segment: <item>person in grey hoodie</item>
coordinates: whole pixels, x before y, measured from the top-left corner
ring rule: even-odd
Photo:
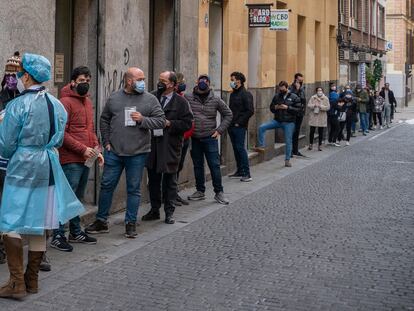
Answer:
[[[86,232],[92,234],[109,232],[107,221],[112,202],[113,194],[124,168],[126,172],[127,196],[125,221],[127,238],[136,238],[136,227],[137,215],[141,197],[140,188],[143,172],[151,147],[151,129],[164,129],[166,121],[164,113],[159,102],[156,97],[145,91],[145,76],[143,71],[135,67],[130,67],[124,77],[124,89],[115,92],[108,98],[100,119],[100,128],[105,160],[98,205],[98,211],[96,215],[96,220],[85,229]]]
[[[221,204],[229,204],[228,199],[224,196],[220,166],[220,159],[218,142],[218,138],[223,134],[230,124],[232,120],[232,112],[222,99],[214,95],[214,91],[210,87],[210,78],[206,75],[202,75],[198,77],[197,85],[194,89],[192,94],[184,95],[190,104],[194,117],[195,126],[193,135],[191,139],[192,146],[191,151],[191,156],[193,161],[196,184],[196,192],[188,197],[189,200],[205,200],[205,185],[204,158],[206,158],[211,174],[215,195],[214,199]],[[217,111],[221,114],[222,120],[219,126],[217,124]]]

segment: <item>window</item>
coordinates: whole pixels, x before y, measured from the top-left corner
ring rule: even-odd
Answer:
[[[378,35],[380,38],[384,38],[385,36],[385,11],[384,7],[380,6],[379,8],[378,25]]]
[[[377,12],[376,1],[374,0],[372,0],[371,5],[371,15],[372,13],[371,20],[372,28],[371,30],[372,34],[376,36],[377,34]]]
[[[358,28],[358,0],[350,0],[350,26],[356,28]]]
[[[340,0],[339,2],[340,18],[340,23],[345,23],[345,0]]]

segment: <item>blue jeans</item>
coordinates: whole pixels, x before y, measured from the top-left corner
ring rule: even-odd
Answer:
[[[271,130],[278,128],[282,128],[284,132],[285,150],[285,160],[290,160],[292,152],[292,140],[293,134],[295,130],[295,122],[280,122],[275,120],[271,120],[271,121],[265,123],[261,125],[260,126],[258,132],[258,143],[259,147],[264,147],[265,135],[266,131]]]
[[[363,133],[367,132],[369,124],[368,114],[365,112],[360,112],[360,125]]]
[[[220,168],[220,159],[218,145],[218,140],[214,138],[208,137],[199,139],[197,138],[192,138],[191,143],[192,141],[191,155],[193,163],[194,168],[194,172],[196,183],[196,190],[204,193],[206,189],[205,184],[204,157],[206,158],[209,169],[211,174],[213,187],[215,193],[221,192],[223,191],[221,171]]]
[[[76,195],[79,200],[83,199],[87,184],[88,180],[89,172],[89,168],[82,163],[71,163],[62,165],[62,168],[69,183],[73,191]],[[81,232],[80,219],[81,217],[77,216],[69,221],[69,230],[72,235],[76,235]],[[53,236],[55,237],[58,235],[64,236],[65,234],[64,224],[59,224],[59,229],[53,230]]]
[[[144,169],[148,157],[148,153],[145,153],[133,156],[119,156],[112,152],[105,150],[104,155],[105,160],[98,205],[99,203],[96,219],[106,222],[108,218],[110,209],[112,204],[113,194],[119,181],[121,175],[124,169],[126,174],[127,196],[127,202],[125,218],[125,223],[136,223],[137,219],[138,209],[140,204],[141,192],[140,187]]]
[[[234,153],[237,166],[237,173],[243,176],[250,176],[249,164],[247,151],[245,147],[245,140],[247,129],[242,127],[229,127],[228,131],[233,148]]]

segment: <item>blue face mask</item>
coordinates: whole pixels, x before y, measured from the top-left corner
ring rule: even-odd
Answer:
[[[184,92],[186,89],[186,84],[184,83],[180,83],[178,86],[177,91],[180,93]]]
[[[233,89],[236,89],[237,87],[237,85],[235,81],[231,81],[230,83],[230,87]]]
[[[204,91],[208,89],[208,84],[204,81],[200,81],[198,84],[198,88],[202,91]]]
[[[142,94],[145,90],[145,81],[141,80],[143,81],[135,81],[134,85],[134,89],[137,93]]]

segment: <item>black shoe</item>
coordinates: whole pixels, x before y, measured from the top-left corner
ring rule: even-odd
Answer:
[[[181,197],[177,194],[176,202],[177,201],[179,202],[183,205],[189,205],[189,202]]]
[[[297,154],[293,154],[296,156],[301,157],[306,157],[304,155],[299,152],[295,153]]]
[[[5,252],[3,248],[0,248],[0,264],[5,264],[7,261],[7,257]]]
[[[126,228],[125,237],[128,238],[136,238],[137,234],[136,229],[136,224],[134,223],[126,223],[125,228]]]
[[[54,237],[53,238],[50,244],[52,248],[54,248],[58,250],[68,252],[72,252],[73,248],[67,241],[66,237],[59,234]]]
[[[149,221],[156,220],[160,219],[160,214],[159,212],[155,212],[152,210],[150,210],[147,214],[142,217],[142,221]]]
[[[108,224],[107,223],[97,219],[91,224],[85,228],[85,232],[89,234],[110,233],[109,232]]]
[[[69,242],[74,243],[80,243],[92,245],[97,243],[97,239],[93,238],[94,237],[89,237],[86,233],[81,231],[78,235],[69,234]]]
[[[252,181],[252,177],[249,175],[245,176],[244,176],[239,180],[243,182],[248,182]]]
[[[46,252],[44,252],[39,268],[40,271],[48,272],[51,271],[51,266],[49,258],[46,256]]]
[[[173,224],[175,223],[175,219],[171,216],[173,215],[168,215],[167,217],[166,215],[165,222],[167,224]]]
[[[244,176],[238,172],[235,172],[235,173],[228,175],[230,179],[239,179]]]
[[[182,206],[182,203],[177,200],[174,200],[170,203],[176,207]]]

